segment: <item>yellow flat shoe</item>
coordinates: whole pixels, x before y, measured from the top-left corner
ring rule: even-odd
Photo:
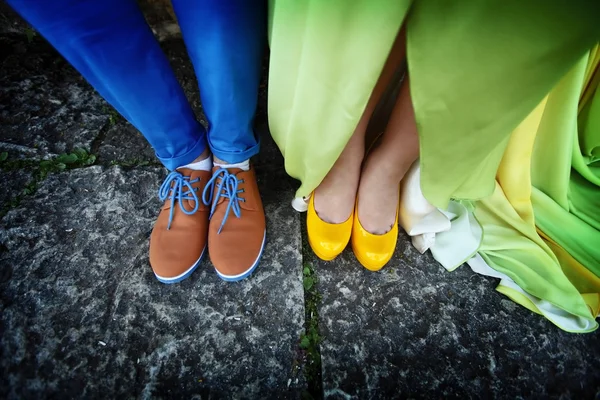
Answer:
[[[358,198],[354,213],[354,220],[351,239],[353,252],[360,263],[367,269],[373,271],[377,271],[387,264],[393,255],[396,248],[398,235],[398,208],[397,208],[395,221],[391,230],[383,235],[376,235],[371,233],[364,229],[360,222],[358,215]]]
[[[325,261],[330,261],[337,257],[345,248],[348,244],[352,231],[352,226],[354,218],[354,210],[346,221],[339,224],[333,224],[325,222],[318,216],[314,206],[314,192],[310,199],[307,214],[307,231],[309,243],[314,253],[321,259]]]

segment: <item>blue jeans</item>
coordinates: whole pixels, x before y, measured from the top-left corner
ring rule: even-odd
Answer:
[[[199,84],[202,104],[209,124],[208,133],[196,119],[184,93],[135,0],[8,0],[9,4],[19,13],[65,57],[108,102],[142,133],[152,146],[161,162],[170,170],[191,162],[201,154],[208,145],[215,156],[229,163],[244,161],[257,153],[259,145],[252,126],[257,103],[263,47],[266,43],[266,7],[264,1],[233,0],[176,0],[172,1]]]

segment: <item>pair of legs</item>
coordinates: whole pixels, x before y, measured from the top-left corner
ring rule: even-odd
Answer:
[[[347,220],[351,214],[358,197],[357,210],[359,219],[363,227],[372,234],[380,235],[389,231],[394,224],[399,198],[399,183],[418,156],[419,148],[417,129],[410,94],[410,81],[407,75],[401,85],[400,92],[385,130],[375,146],[365,156],[365,135],[367,126],[375,108],[387,86],[390,82],[396,69],[405,58],[406,46],[404,30],[397,37],[383,70],[360,120],[351,138],[333,167],[315,191],[314,205],[319,217],[328,223],[339,224]]]
[[[227,280],[241,279],[256,265],[264,244],[264,216],[254,174],[248,163],[249,158],[259,151],[259,143],[253,131],[253,120],[257,102],[262,56],[266,35],[266,3],[241,0],[172,0],[173,5],[199,84],[202,103],[209,125],[208,131],[197,121],[182,88],[135,0],[8,0],[9,4],[18,12],[58,50],[112,106],[143,134],[155,150],[157,157],[171,172],[160,191],[160,198],[166,201],[151,236],[150,261],[158,279],[169,284],[187,277],[200,262],[208,241],[212,240],[211,258],[220,276]],[[231,255],[229,249],[235,240],[244,240],[246,244],[236,255],[246,251],[246,261]],[[221,167],[213,170],[210,152]]]
[[[265,37],[265,8],[240,0],[223,2],[218,0],[173,0],[173,5],[198,79],[203,107],[210,125],[208,132],[197,121],[165,55],[162,51],[135,0],[60,0],[44,2],[35,0],[7,0],[10,4],[64,56],[106,100],[142,133],[154,148],[157,156],[168,169],[173,170],[198,158],[208,147],[217,158],[230,163],[237,163],[248,159],[258,152],[258,143],[251,127],[256,107],[262,55]]]

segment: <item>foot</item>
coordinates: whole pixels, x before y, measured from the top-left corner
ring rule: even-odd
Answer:
[[[165,203],[161,210],[150,237],[150,264],[158,280],[164,283],[176,283],[186,278],[197,268],[205,252],[207,244],[209,209],[202,202],[202,193],[211,176],[211,171],[199,171],[183,168],[169,174],[159,191],[159,196]]]
[[[364,143],[349,143],[343,152],[325,178],[313,193],[315,210],[320,219],[331,224],[340,224],[348,220],[355,206],[356,195],[360,177],[361,166],[364,155]]]
[[[399,185],[410,164],[406,166],[399,162],[402,158],[397,154],[385,151],[379,146],[369,154],[364,166],[358,191],[358,218],[364,229],[373,234],[382,235],[390,231],[396,222],[396,218],[399,201]]]
[[[258,265],[265,243],[266,228],[265,215],[256,180],[255,171],[251,166],[248,171],[237,168],[232,168],[214,167],[213,176],[203,193],[203,201],[210,206],[210,218],[208,238],[208,243],[210,258],[219,277],[227,281],[238,281],[250,275]]]

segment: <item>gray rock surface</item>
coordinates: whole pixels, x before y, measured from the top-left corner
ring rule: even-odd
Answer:
[[[283,156],[272,139],[269,132],[266,120],[264,123],[255,127],[255,130],[260,139],[260,152],[253,159],[254,164],[260,167],[270,168],[275,171],[284,171]],[[300,185],[296,184],[295,183],[294,190]],[[295,195],[293,191],[291,195]],[[289,197],[288,201],[292,201]],[[292,179],[288,177],[285,179]]]
[[[543,318],[514,303],[495,291],[496,281],[474,274],[466,265],[453,272],[447,272],[428,254],[421,256],[412,246],[406,236],[401,235],[397,252],[390,264],[376,274],[366,270],[356,260],[349,248],[335,262],[327,263],[314,260],[319,280],[318,288],[322,296],[319,316],[321,332],[325,339],[321,345],[324,390],[326,398],[508,398],[594,398],[600,395],[600,337],[597,333],[581,335],[570,334],[562,331]]]
[[[25,35],[25,31],[29,28],[29,25],[19,17],[9,5],[3,0],[0,4],[0,34],[5,35],[7,34],[12,35],[16,34]]]
[[[154,151],[150,145],[139,131],[121,117],[119,117],[111,122],[110,126],[107,130],[103,139],[99,145],[97,153],[99,162],[103,164],[112,163],[116,163],[128,165],[133,165],[137,163],[148,163],[159,164]]]
[[[36,156],[41,157],[51,154],[60,154],[76,148],[83,148],[89,151],[101,130],[108,122],[111,108],[74,69],[40,38],[36,37],[33,43],[29,43],[26,37],[22,35],[0,37],[0,48],[2,71],[0,75],[0,118],[2,122],[0,144],[0,149],[27,153],[28,157]]]
[[[207,261],[186,281],[173,286],[163,285],[155,280],[147,261],[148,239],[159,205],[154,192],[164,173],[162,168],[137,168],[128,172],[120,168],[89,167],[49,176],[34,196],[23,201],[19,207],[10,211],[0,223],[0,241],[5,249],[0,255],[0,267],[9,278],[0,283],[2,317],[0,375],[0,398],[35,398],[56,396],[63,398],[123,397],[160,398],[200,396],[204,397],[257,396],[298,397],[298,392],[305,384],[297,357],[297,344],[303,328],[304,314],[299,235],[288,235],[299,230],[299,217],[280,199],[281,193],[290,196],[291,187],[285,179],[275,182],[259,177],[268,217],[269,239],[261,265],[250,279],[233,285],[220,281]]]
[[[0,162],[0,210],[7,206],[9,202],[17,198],[21,194],[23,190],[32,180],[32,174],[28,171],[19,169],[15,170],[3,170]]]

